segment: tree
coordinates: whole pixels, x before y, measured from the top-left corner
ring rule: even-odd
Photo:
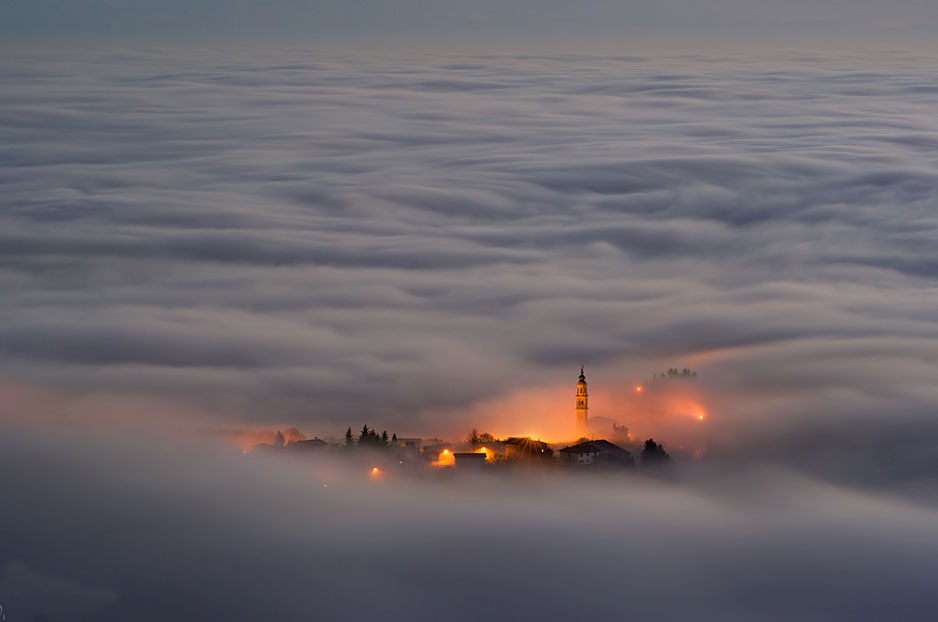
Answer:
[[[670,457],[665,450],[663,446],[657,443],[651,438],[645,441],[643,450],[641,453],[641,461],[643,466],[657,466],[666,464],[670,462]]]
[[[352,447],[354,444],[354,439],[353,434],[350,426],[345,434],[345,447]]]
[[[480,443],[480,438],[478,434],[477,429],[473,428],[468,436],[467,435],[466,441],[471,447],[474,452]]]
[[[301,432],[295,427],[290,427],[283,431],[285,441],[288,443],[301,441],[307,439],[306,435]]]
[[[631,439],[628,427],[624,425],[621,426],[615,423],[612,424],[613,434],[613,441],[621,443],[628,443]]]
[[[478,441],[483,444],[488,443],[496,442],[497,440],[492,434],[485,432],[478,436]]]
[[[380,435],[377,433],[376,429],[370,428],[365,424],[362,429],[357,443],[359,447],[387,448],[390,444],[386,430]]]
[[[282,432],[278,430],[275,437],[274,442],[274,446],[279,447],[283,447],[285,444],[285,438]]]
[[[398,444],[397,440],[396,433],[393,433],[391,439],[392,445],[397,446]]]

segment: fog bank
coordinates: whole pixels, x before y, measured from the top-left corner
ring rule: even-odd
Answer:
[[[43,612],[49,620],[222,620],[251,616],[268,620],[476,619],[480,616],[562,619],[583,614],[674,620],[876,620],[898,615],[904,620],[929,620],[938,549],[936,504],[908,502],[881,492],[835,486],[753,463],[744,469],[684,471],[672,481],[625,475],[601,477],[527,473],[472,477],[386,473],[375,479],[365,467],[336,459],[276,459],[163,437],[137,439],[102,431],[49,436],[6,427],[0,437],[0,537],[0,599],[10,620],[29,620]]]

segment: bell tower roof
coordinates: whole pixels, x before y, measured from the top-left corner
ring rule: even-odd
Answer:
[[[578,382],[582,383],[586,383],[586,379],[583,366],[581,366],[580,376],[579,374]]]

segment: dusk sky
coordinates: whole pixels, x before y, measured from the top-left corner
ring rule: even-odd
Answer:
[[[168,37],[194,35],[202,39],[220,35],[274,37],[291,36],[339,41],[349,36],[411,44],[416,40],[451,40],[453,35],[466,35],[470,41],[493,38],[505,43],[518,36],[548,48],[558,35],[579,39],[581,44],[606,36],[622,46],[622,37],[637,38],[649,42],[666,35],[665,45],[677,45],[684,36],[714,42],[727,38],[761,41],[769,34],[789,39],[813,36],[816,44],[829,43],[832,37],[867,46],[871,35],[878,35],[903,48],[912,36],[927,44],[938,27],[938,6],[930,0],[706,0],[640,0],[567,2],[536,0],[435,0],[201,0],[197,2],[182,0],[81,0],[6,0],[0,8],[0,31],[30,37],[55,35],[115,38],[147,36]]]
[[[0,608],[8,620],[267,620],[479,619],[576,619],[585,606],[613,619],[790,620],[932,619],[938,533],[938,6],[933,0],[476,2],[406,0],[232,2],[9,0],[0,5]],[[590,380],[591,415],[661,441],[677,460],[673,480],[488,475],[477,480],[364,481],[341,460],[280,461],[244,456],[231,438],[259,438],[290,426],[332,442],[365,424],[403,436],[462,440],[471,429],[563,441],[572,437],[574,382],[582,364]],[[694,383],[640,393],[655,374],[673,367],[697,371]],[[591,573],[568,563],[600,553]],[[531,554],[495,563],[516,546]]]

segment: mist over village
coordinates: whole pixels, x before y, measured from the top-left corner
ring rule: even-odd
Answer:
[[[568,4],[513,0],[309,0],[121,0],[6,0],[0,4],[0,622],[348,622],[609,620],[671,622],[932,622],[938,584],[938,4],[929,0],[826,0],[762,3],[745,0],[586,0]]]
[[[660,475],[672,460],[662,444],[649,437],[643,443],[633,438],[626,425],[602,416],[589,418],[589,386],[582,366],[576,382],[574,407],[571,411],[569,430],[571,441],[552,443],[537,436],[511,436],[500,438],[473,428],[463,439],[449,441],[438,438],[403,437],[363,425],[357,436],[349,426],[340,442],[334,439],[309,438],[295,427],[269,434],[248,430],[240,430],[227,433],[246,447],[241,453],[286,454],[342,452],[343,457],[375,462],[368,472],[374,479],[391,472],[407,472],[416,466],[474,472],[493,467],[547,467],[556,464],[568,467],[588,467],[592,469],[627,471],[635,468],[637,456],[642,467]],[[674,385],[695,382],[698,373],[686,368],[680,371],[671,368],[659,376],[656,372],[649,383],[635,385],[634,390],[638,397],[656,393],[682,393]],[[701,422],[705,420],[705,412],[699,404],[687,402],[691,409],[687,415]],[[693,455],[699,459],[704,450],[695,449]],[[511,425],[510,414],[504,413],[508,420],[502,425]],[[270,440],[253,442],[268,435]]]

